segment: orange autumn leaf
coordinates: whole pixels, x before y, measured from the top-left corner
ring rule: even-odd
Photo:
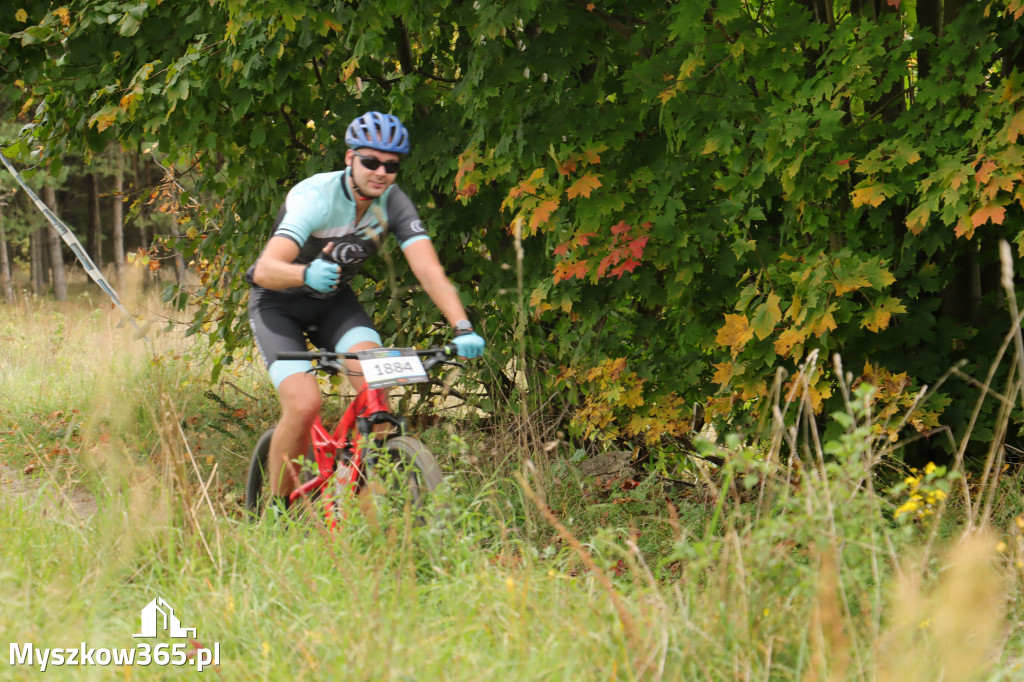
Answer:
[[[557,209],[558,205],[557,201],[551,200],[545,200],[539,204],[533,213],[528,226],[532,229],[535,229],[542,225],[546,224],[549,220],[552,213]]]
[[[588,173],[582,177],[570,186],[567,191],[568,198],[573,199],[582,196],[588,199],[593,190],[601,186],[599,178],[601,174],[592,174]]]
[[[998,206],[994,204],[990,204],[975,212],[971,217],[971,222],[974,228],[977,228],[991,220],[993,224],[997,225],[1002,224],[1005,217],[1006,209],[1002,206]]]

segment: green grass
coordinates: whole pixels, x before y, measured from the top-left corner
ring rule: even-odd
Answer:
[[[433,522],[421,527],[399,518],[384,524],[354,508],[334,534],[315,521],[289,529],[248,523],[240,505],[249,450],[274,413],[274,400],[259,368],[243,364],[224,383],[206,384],[206,351],[171,333],[154,337],[152,349],[118,326],[115,314],[79,303],[0,309],[0,464],[22,492],[5,482],[0,504],[0,631],[6,641],[49,647],[133,648],[143,606],[160,595],[205,646],[220,643],[219,679],[593,680],[1018,679],[1024,671],[1021,588],[1024,562],[1020,474],[1010,468],[971,498],[994,501],[988,517],[966,510],[957,479],[944,477],[895,493],[875,489],[879,452],[855,394],[844,437],[820,446],[780,438],[754,446],[735,435],[705,446],[731,463],[688,494],[667,493],[653,479],[635,490],[603,489],[576,477],[557,452],[527,451],[461,423],[424,433],[450,477]],[[52,668],[46,673],[61,679],[159,679],[192,673],[188,668],[135,667],[123,670]],[[940,504],[895,518],[895,511],[923,484],[949,491]],[[96,512],[83,522],[61,502],[83,488],[96,499]],[[39,667],[10,667],[2,662],[0,679],[35,679]]]

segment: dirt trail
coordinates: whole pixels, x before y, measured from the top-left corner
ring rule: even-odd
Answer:
[[[26,476],[16,469],[0,463],[0,504],[6,504],[10,501],[23,500],[27,503],[33,502],[40,493],[41,488],[49,484],[49,490],[41,493],[44,497],[42,504],[43,514],[49,517],[59,517],[70,521],[85,522],[96,512],[97,506],[95,499],[90,493],[79,489],[62,489],[62,493],[54,493],[52,485],[47,476]]]

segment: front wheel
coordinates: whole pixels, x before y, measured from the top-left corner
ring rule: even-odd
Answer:
[[[434,456],[426,446],[416,438],[405,436],[395,436],[386,441],[383,453],[367,464],[367,485],[363,488],[374,496],[375,506],[381,511],[387,509],[400,514],[407,507],[418,509],[422,507],[428,497],[442,483],[443,473]]]

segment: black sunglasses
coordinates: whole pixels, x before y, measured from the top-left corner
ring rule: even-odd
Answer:
[[[362,166],[370,171],[374,171],[383,166],[386,174],[394,174],[398,173],[400,166],[400,161],[382,161],[374,157],[361,154],[357,152],[352,153],[359,158]]]

